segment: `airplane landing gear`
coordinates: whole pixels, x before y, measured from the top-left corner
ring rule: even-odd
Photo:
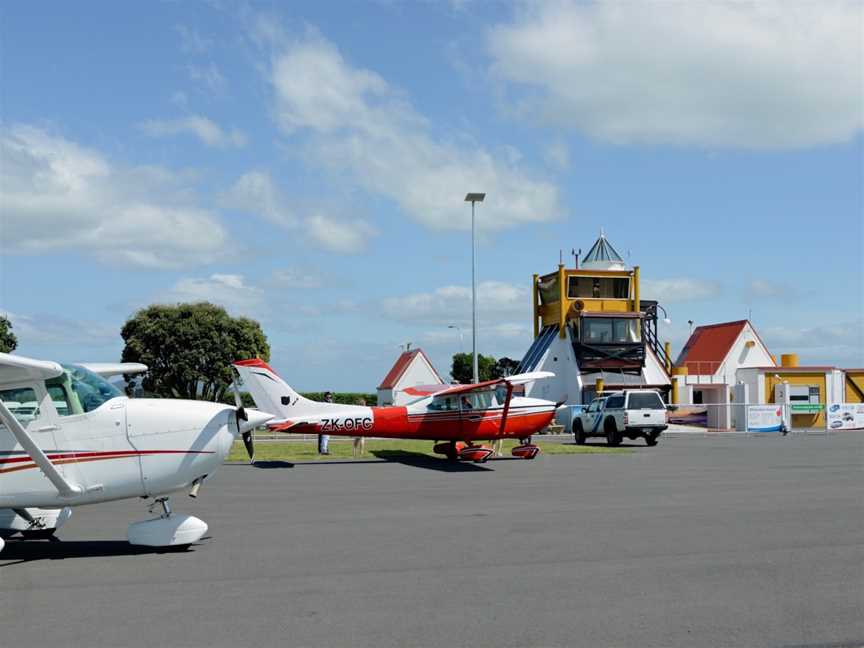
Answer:
[[[494,454],[492,449],[484,446],[467,445],[459,451],[459,459],[469,461],[476,463],[484,463]]]
[[[460,459],[459,453],[463,448],[465,444],[461,442],[453,441],[448,441],[446,442],[436,442],[433,448],[433,453],[445,455],[448,460],[454,462]]]
[[[173,547],[188,546],[200,540],[208,530],[207,524],[194,516],[173,513],[170,506],[168,497],[161,497],[154,500],[148,508],[150,514],[161,508],[161,513],[159,517],[129,525],[127,536],[130,544],[155,547]]]
[[[520,439],[520,445],[516,446],[511,450],[511,454],[515,457],[529,460],[533,460],[540,452],[540,448],[532,443],[530,437],[526,439]]]

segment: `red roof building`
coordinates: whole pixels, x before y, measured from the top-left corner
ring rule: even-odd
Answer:
[[[690,337],[684,346],[674,366],[686,368],[689,375],[712,376],[724,375],[734,379],[735,370],[744,367],[775,365],[774,360],[753,326],[747,319],[729,322],[700,326],[693,330]]]
[[[405,391],[420,386],[442,385],[444,382],[422,349],[417,348],[401,354],[378,387],[378,405],[392,404],[399,405],[418,397]]]

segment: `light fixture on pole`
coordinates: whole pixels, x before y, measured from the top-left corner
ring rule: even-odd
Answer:
[[[455,329],[459,332],[460,346],[460,352],[464,354],[464,343],[463,332],[460,326],[455,324],[451,324],[447,326],[450,329]]]
[[[476,237],[475,214],[475,203],[484,201],[486,193],[468,193],[465,198],[465,202],[470,202],[472,206],[471,212],[472,238],[472,342],[472,356],[473,382],[478,384],[479,380],[477,346],[477,330],[478,326],[476,304]]]
[[[664,317],[662,321],[667,325],[671,325],[672,321],[669,317],[667,311],[662,306],[658,304],[654,304],[653,307],[656,315],[656,310],[659,309],[663,312]]]

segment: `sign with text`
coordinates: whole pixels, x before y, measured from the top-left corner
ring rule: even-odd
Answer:
[[[857,430],[864,429],[864,404],[843,404],[835,403],[829,405],[827,409],[826,422],[827,429],[832,430]]]
[[[751,405],[747,407],[747,431],[752,432],[776,432],[781,430],[782,422],[782,407],[778,405]]]

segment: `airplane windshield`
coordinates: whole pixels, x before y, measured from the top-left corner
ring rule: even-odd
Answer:
[[[56,378],[46,381],[46,385],[59,415],[63,416],[89,412],[94,410],[110,399],[124,395],[119,389],[100,376],[79,365],[71,365],[63,364],[64,374]]]

